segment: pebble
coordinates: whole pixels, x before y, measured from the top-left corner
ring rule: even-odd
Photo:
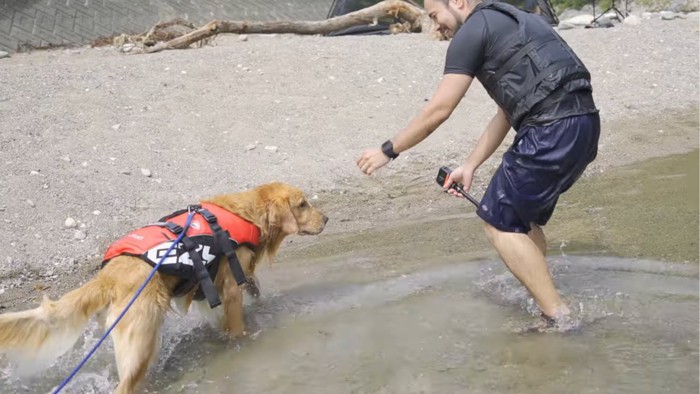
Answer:
[[[131,171],[129,170],[123,170],[119,172],[122,174],[127,175],[131,175]]]
[[[119,129],[121,125],[120,124],[116,124],[112,126],[112,129],[117,130]]]
[[[244,35],[240,35],[238,38],[239,41],[244,42],[248,40],[248,35],[242,34]]]
[[[152,175],[151,171],[148,169],[143,168],[142,167],[141,172],[145,177],[151,177]]]
[[[273,152],[277,152],[279,148],[276,146],[265,146],[265,149]]]
[[[4,51],[0,51],[0,59],[4,58],[8,58],[10,57],[9,53]]]
[[[96,215],[100,215],[102,213],[98,210],[96,210],[92,212],[94,213],[92,214]]]
[[[88,162],[86,161],[84,161],[80,164],[84,167],[87,167],[88,166]]]
[[[27,198],[26,203],[31,207],[35,207],[35,204],[32,200],[28,199]]]
[[[74,238],[77,240],[84,240],[86,237],[86,233],[80,230],[76,230],[74,233]]]
[[[30,175],[34,176],[35,175],[39,175],[40,173],[38,171],[34,170],[33,169],[30,173]]]
[[[661,11],[660,14],[662,20],[672,20],[677,18],[678,17],[674,12],[668,11]]]
[[[253,150],[257,147],[256,146],[255,144],[250,144],[246,146],[245,149],[246,150],[248,151]]]
[[[77,222],[72,218],[71,219],[70,217],[65,220],[64,225],[67,228],[74,228],[77,226]]]

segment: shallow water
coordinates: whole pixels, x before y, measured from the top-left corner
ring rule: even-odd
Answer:
[[[554,258],[551,263],[558,286],[584,322],[580,331],[564,334],[519,334],[514,331],[535,322],[531,300],[500,262],[470,262],[442,265],[408,275],[363,283],[352,282],[318,283],[269,294],[249,306],[246,319],[252,338],[233,342],[222,341],[214,331],[197,323],[194,316],[181,320],[167,320],[160,360],[149,378],[148,391],[163,393],[322,393],[334,393],[575,392],[685,393],[698,391],[698,266],[604,257],[567,256]],[[117,377],[111,362],[112,346],[106,346],[84,369],[67,393],[107,392]],[[84,351],[69,354],[40,378],[3,384],[3,393],[48,392],[78,361]],[[96,340],[91,333],[87,342]]]

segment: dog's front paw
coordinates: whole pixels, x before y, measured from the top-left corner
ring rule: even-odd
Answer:
[[[258,279],[253,274],[248,280],[248,282],[245,289],[248,294],[256,299],[259,298],[261,293]]]

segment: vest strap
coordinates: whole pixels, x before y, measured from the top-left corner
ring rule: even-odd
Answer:
[[[556,40],[555,36],[548,39],[540,42],[532,41],[525,45],[512,56],[497,72],[492,75],[489,79],[494,81],[498,81],[509,71],[510,71],[515,64],[526,56],[526,54],[535,49],[537,49],[545,44]]]
[[[208,223],[213,232],[219,246],[224,253],[226,257],[232,274],[238,285],[241,286],[249,282],[248,281],[235,252],[236,245],[230,238],[230,234],[226,231],[224,231],[217,221],[216,216],[206,209],[203,208],[199,211]]]
[[[214,286],[211,278],[197,251],[198,244],[191,240],[189,237],[185,236],[181,240],[185,248],[189,253],[190,258],[192,259],[194,272],[193,279],[198,282],[209,304],[210,308],[215,308],[221,304],[218,294]]]

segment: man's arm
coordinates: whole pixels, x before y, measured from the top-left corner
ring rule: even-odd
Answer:
[[[474,171],[485,161],[492,155],[505,138],[511,126],[507,119],[505,112],[499,107],[497,113],[491,120],[480,137],[474,149],[465,161],[464,168]]]
[[[425,139],[449,117],[466,93],[474,77],[463,74],[445,74],[435,93],[429,102],[421,111],[403,130],[390,139],[393,144],[394,153],[399,153],[408,150]],[[357,161],[357,165],[365,174],[369,175],[386,164],[391,160],[378,148],[365,150]]]
[[[462,195],[449,187],[454,183],[461,183],[466,191],[470,190],[474,173],[481,164],[492,155],[504,139],[511,127],[503,110],[499,108],[496,114],[491,120],[477,142],[476,146],[468,157],[463,165],[453,170],[445,181],[443,188],[454,196],[462,198]]]
[[[408,150],[422,141],[426,138],[444,122],[449,118],[454,110],[466,93],[473,81],[473,77],[465,74],[445,74],[434,95],[428,103],[421,111],[404,129],[391,138],[396,153]]]

